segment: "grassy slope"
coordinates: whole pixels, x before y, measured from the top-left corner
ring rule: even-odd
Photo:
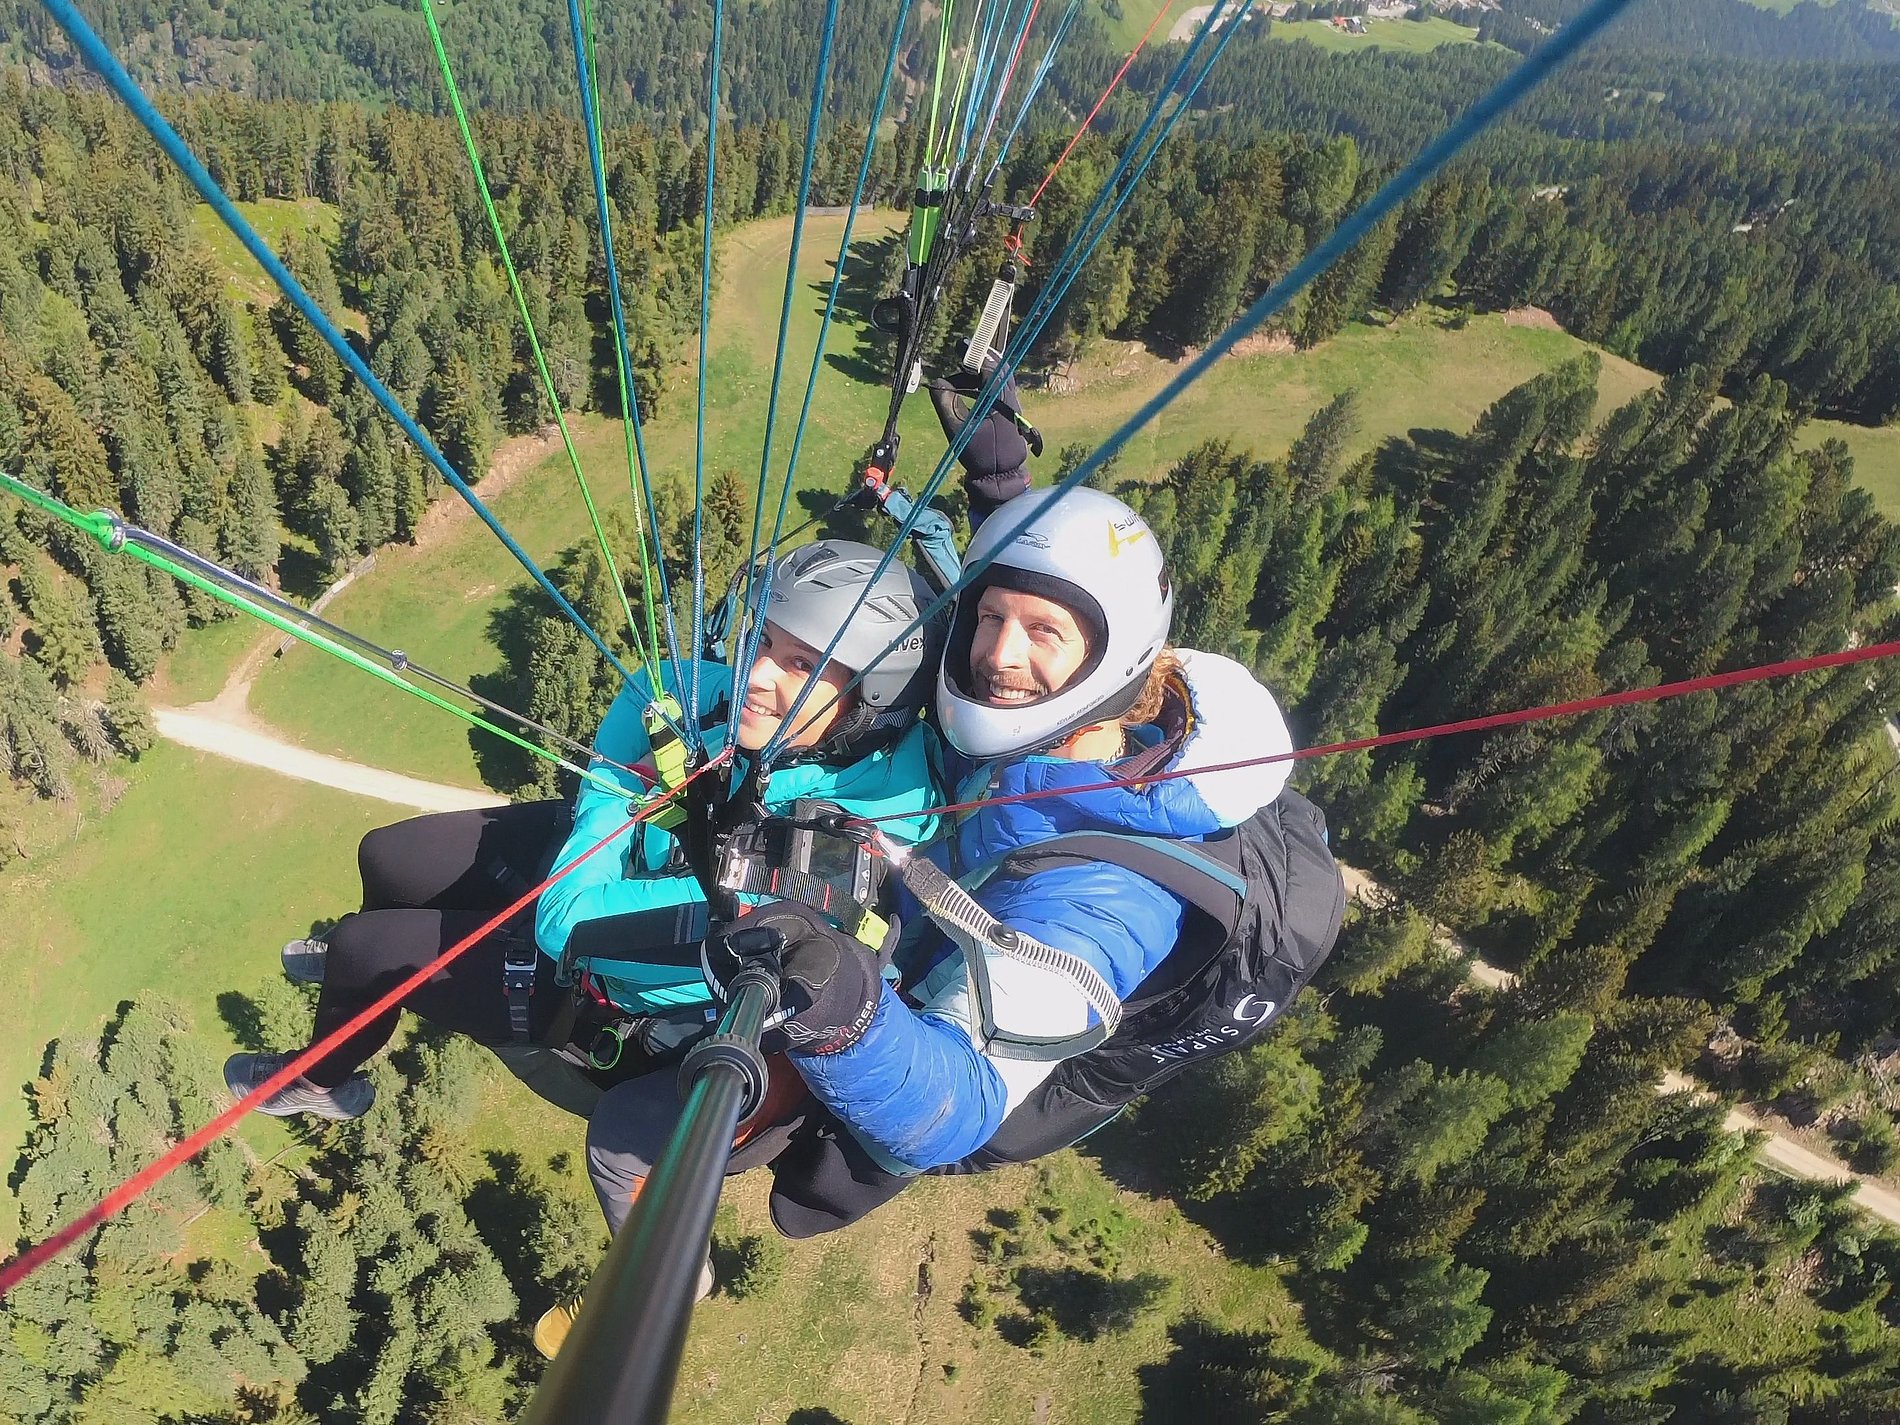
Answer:
[[[1131,441],[1120,467],[1130,476],[1154,477],[1203,440],[1224,436],[1265,452],[1284,450],[1314,410],[1345,388],[1362,394],[1361,450],[1418,427],[1463,430],[1505,390],[1588,349],[1566,333],[1486,315],[1454,331],[1419,316],[1388,327],[1357,324],[1312,353],[1264,352],[1227,360]],[[397,547],[381,551],[379,568],[333,604],[330,616],[461,680],[498,667],[488,621],[523,577],[504,551],[470,520],[426,555]],[[444,781],[474,786],[480,780],[471,740],[438,712],[301,649],[262,673],[252,703],[264,719],[313,748]],[[790,222],[778,220],[747,227],[728,238],[714,324],[707,469],[733,468],[756,480]],[[1030,404],[1049,441],[1044,469],[1066,442],[1097,443],[1172,376],[1175,367],[1137,347],[1117,345],[1084,362],[1074,395],[1031,394]],[[797,475],[801,488],[838,489],[841,474],[881,423],[884,394],[826,361]],[[498,513],[536,557],[545,561],[586,534],[565,458],[555,454],[495,503]],[[842,220],[831,218],[808,224],[774,464],[782,471]],[[691,478],[693,368],[684,362],[673,372],[666,408],[646,433],[656,473]],[[1860,459],[1861,477],[1889,512],[1900,512],[1900,430],[1872,431],[1818,422],[1811,435],[1843,434]],[[584,465],[602,502],[628,498],[620,431],[608,421],[586,417],[575,424]],[[925,401],[914,398],[906,407],[904,467],[914,488],[941,442]],[[1605,353],[1600,413],[1656,382],[1653,373]],[[853,352],[859,323],[847,316],[827,340],[833,356]],[[859,230],[885,232],[893,219],[881,214]],[[803,520],[805,507],[794,498],[788,522]]]
[[[10,986],[0,1008],[0,1145],[17,1143],[26,1121],[17,1087],[37,1074],[46,1043],[61,1034],[94,1032],[121,1001],[145,990],[162,990],[190,1008],[207,1031],[217,1026],[216,995],[250,988],[275,969],[275,948],[317,918],[347,908],[355,891],[350,846],[361,833],[387,818],[387,806],[279,778],[161,744],[130,771],[130,786],[110,812],[79,825],[69,842],[0,879],[0,909]]]
[[[1163,8],[1170,8],[1172,19],[1156,28],[1156,42],[1166,40],[1169,26],[1191,7],[1182,0],[1119,0],[1120,19],[1112,18],[1106,11],[1097,7],[1096,16],[1106,28],[1116,47],[1125,53],[1133,48]]]
[[[1366,36],[1353,35],[1335,28],[1329,21],[1275,22],[1272,32],[1273,38],[1311,43],[1324,51],[1351,52],[1368,48],[1383,48],[1412,53],[1426,52],[1447,44],[1476,42],[1477,29],[1457,25],[1439,16],[1426,21],[1394,20],[1368,20]]]
[[[235,237],[208,206],[199,206],[193,213],[192,234],[210,247],[226,275],[226,295],[255,306],[268,306],[277,299],[277,290]],[[297,200],[265,199],[255,202],[236,202],[237,209],[273,250],[281,252],[284,239],[293,233],[314,232],[332,244],[340,231],[337,209],[315,197]]]

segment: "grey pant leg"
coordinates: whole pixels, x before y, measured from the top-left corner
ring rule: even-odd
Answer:
[[[587,1145],[588,1170],[610,1232],[616,1234],[629,1215],[634,1194],[662,1152],[681,1111],[676,1072],[668,1069],[629,1080],[603,1092],[588,1124]]]

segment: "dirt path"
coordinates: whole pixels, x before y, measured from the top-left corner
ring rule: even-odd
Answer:
[[[507,800],[489,792],[453,787],[404,776],[303,749],[278,739],[246,712],[232,718],[216,701],[185,709],[153,708],[157,732],[168,740],[199,751],[270,770],[288,777],[430,813],[502,805]]]
[[[238,660],[215,698],[182,711],[207,714],[269,734],[249,716],[248,703],[250,689],[285,636],[274,630],[263,631]],[[476,488],[484,503],[491,505],[548,456],[561,450],[558,427],[549,424],[533,434],[511,437],[501,443],[484,478]],[[391,544],[376,552],[385,559],[420,557],[441,543],[458,525],[476,517],[469,505],[447,491],[424,511],[412,545]]]
[[[1836,1159],[1777,1132],[1763,1117],[1744,1107],[1730,1107],[1724,1125],[1731,1132],[1768,1134],[1757,1150],[1757,1160],[1792,1177],[1821,1182],[1854,1182],[1857,1186],[1854,1202],[1865,1211],[1891,1225],[1900,1225],[1900,1196],[1877,1180],[1857,1173]],[[1470,957],[1472,979],[1494,989],[1508,989],[1516,983],[1516,975],[1485,963],[1454,937],[1440,929],[1441,938]],[[1657,1085],[1658,1094],[1687,1092],[1711,1101],[1717,1096],[1685,1075],[1670,1070]],[[1341,864],[1349,896],[1369,900],[1381,890],[1368,875]]]
[[[159,735],[170,741],[297,779],[423,811],[461,810],[504,804],[505,800],[489,792],[432,783],[316,753],[284,741],[248,709],[250,690],[284,636],[269,630],[242,653],[215,698],[183,708],[155,706],[151,709]],[[478,489],[486,504],[507,492],[544,458],[560,449],[558,428],[549,424],[536,433],[503,441]],[[466,502],[446,495],[425,511],[412,546],[388,546],[385,556],[418,557],[442,542],[459,524],[475,517]]]

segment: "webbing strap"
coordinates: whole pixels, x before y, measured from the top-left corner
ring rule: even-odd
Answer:
[[[996,919],[944,870],[919,855],[893,856],[900,877],[934,923],[963,951],[981,1050],[1000,1058],[1056,1062],[1094,1048],[1112,1035],[1122,1019],[1122,1003],[1103,975],[1083,958],[1040,941]],[[1079,1034],[1049,1037],[1020,1034],[1002,1029],[994,1019],[995,987],[989,960],[992,955],[1058,977],[1079,993],[1099,1022]]]

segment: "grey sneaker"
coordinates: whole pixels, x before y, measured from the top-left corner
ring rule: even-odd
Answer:
[[[282,949],[281,956],[284,972],[289,979],[296,983],[323,984],[328,948],[327,942],[316,938],[300,938],[288,942]]]
[[[312,1084],[300,1077],[258,1106],[258,1111],[271,1116],[284,1117],[307,1113],[329,1120],[350,1120],[364,1115],[374,1103],[375,1091],[367,1075],[358,1072],[336,1088],[325,1089]],[[263,1084],[291,1060],[292,1055],[240,1053],[229,1057],[224,1067],[225,1082],[232,1095],[241,1098]]]

